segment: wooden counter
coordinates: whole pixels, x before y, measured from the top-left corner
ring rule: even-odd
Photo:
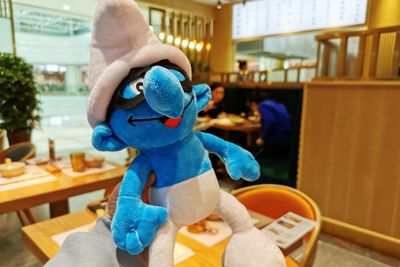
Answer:
[[[390,253],[400,255],[400,82],[350,82],[326,81],[307,84],[304,91],[298,177],[298,188],[306,193],[317,202],[325,219],[322,227],[329,232],[351,239],[364,245]]]

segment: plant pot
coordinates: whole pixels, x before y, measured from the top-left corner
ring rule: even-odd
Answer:
[[[9,143],[10,146],[21,142],[26,142],[31,140],[31,131],[16,131],[14,132],[7,132],[7,135]]]

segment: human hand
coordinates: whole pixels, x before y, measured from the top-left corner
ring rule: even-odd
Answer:
[[[205,107],[204,111],[207,111],[215,108],[215,104],[213,100],[210,100],[207,106]]]
[[[108,202],[106,208],[106,216],[110,219],[112,219],[114,215],[116,207],[121,184],[121,183],[117,184],[108,198]],[[155,183],[156,178],[156,174],[153,172],[151,172],[148,177],[148,179],[145,188],[143,192],[142,197],[143,202],[148,203],[148,191],[151,186]]]

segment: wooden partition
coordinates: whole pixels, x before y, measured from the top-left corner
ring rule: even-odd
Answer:
[[[361,79],[368,80],[375,79],[398,80],[400,75],[400,26],[379,28],[362,31],[340,32],[328,33],[316,36],[318,44],[317,61],[317,71],[316,79],[322,80],[331,79]]]
[[[301,83],[310,81],[315,75],[315,63],[310,65],[304,65],[294,66],[287,68],[283,68],[271,69],[259,71],[251,71],[244,73],[236,72],[196,72],[193,76],[196,81],[209,83],[211,82],[234,83],[246,82],[251,83],[258,83],[262,84],[269,83]],[[268,76],[274,73],[281,73],[283,78],[278,81],[271,81]]]
[[[360,82],[332,81],[320,82],[316,81],[306,85],[304,90],[298,178],[298,188],[314,199],[318,204],[324,217],[324,229],[330,232],[385,252],[400,256],[400,82]]]

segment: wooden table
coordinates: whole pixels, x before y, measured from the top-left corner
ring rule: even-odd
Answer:
[[[53,240],[51,236],[64,232],[92,223],[97,217],[91,212],[86,210],[81,212],[66,215],[42,222],[24,227],[22,229],[25,242],[32,252],[44,263],[54,256],[55,256],[59,249],[59,246]],[[178,267],[202,267],[207,266],[214,267],[221,266],[222,255],[229,238],[223,241],[210,248],[205,246],[178,232],[177,241],[178,242],[191,248],[195,253],[195,255],[176,265]],[[271,218],[251,212],[251,216],[257,218],[260,222],[258,227],[262,227],[271,222]]]
[[[229,132],[231,131],[235,131],[242,132],[246,134],[246,145],[249,146],[254,145],[254,139],[253,137],[255,133],[259,133],[261,130],[261,124],[259,123],[246,122],[242,124],[231,124],[233,125],[225,124],[221,124],[217,122],[212,125],[213,128],[220,129],[224,131],[224,138],[229,141]]]
[[[41,204],[48,203],[50,204],[50,213],[51,217],[59,216],[69,212],[68,203],[68,198],[74,196],[114,186],[121,181],[127,167],[117,166],[115,169],[100,173],[77,177],[72,178],[61,172],[52,174],[57,177],[57,180],[30,186],[0,192],[0,214],[10,212],[27,209]]]
[[[242,132],[246,134],[246,145],[249,146],[253,145],[255,143],[253,139],[254,135],[261,132],[261,124],[258,122],[253,122],[246,119],[244,123],[238,124],[226,122],[227,118],[219,119],[220,118],[214,119],[210,119],[208,120],[204,118],[199,118],[196,123],[194,130],[197,131],[204,131],[210,128],[214,128],[219,129],[224,131],[224,138],[229,141],[229,133],[232,131]]]

